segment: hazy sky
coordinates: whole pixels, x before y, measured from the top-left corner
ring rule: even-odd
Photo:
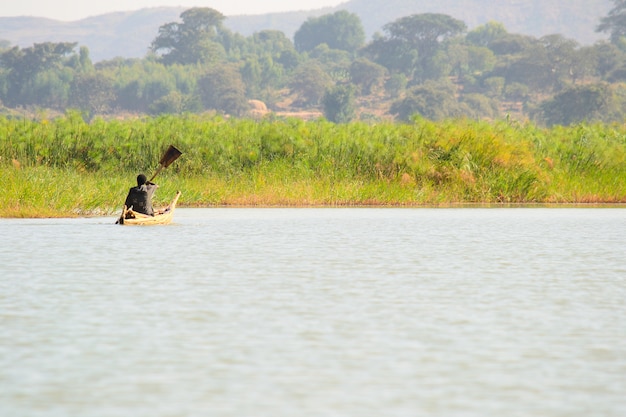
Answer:
[[[171,6],[194,7],[210,7],[228,16],[242,14],[258,14],[281,11],[306,10],[335,6],[349,0],[0,0],[0,16],[4,17],[11,16],[29,16],[46,17],[59,20],[70,21],[110,12],[136,10],[148,7]]]

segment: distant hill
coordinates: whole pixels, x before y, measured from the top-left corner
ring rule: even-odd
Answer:
[[[509,32],[531,35],[537,37],[558,33],[586,45],[608,37],[603,34],[596,33],[595,29],[601,17],[605,17],[613,6],[612,0],[436,0],[350,0],[336,7],[307,12],[270,14],[259,16],[232,16],[225,22],[228,27],[246,36],[260,30],[270,28],[281,30],[291,38],[306,18],[345,9],[360,16],[369,40],[375,32],[381,32],[384,25],[404,16],[420,13],[443,13],[465,22],[470,30],[489,21],[497,21],[503,23]]]
[[[591,44],[600,39],[606,39],[607,35],[595,33],[595,29],[601,17],[606,16],[613,4],[611,0],[441,0],[434,2],[430,0],[351,0],[333,8],[327,8],[304,12],[291,12],[256,15],[229,16],[225,21],[225,25],[232,30],[247,36],[264,29],[280,30],[291,38],[307,18],[335,12],[344,9],[360,16],[369,39],[376,32],[380,32],[385,24],[407,15],[430,12],[447,14],[465,22],[470,29],[492,20],[503,23],[509,32],[527,34],[537,37],[557,33],[576,40],[582,44]],[[22,47],[42,42],[75,42],[88,47],[94,62],[119,57],[129,58],[145,56],[151,42],[157,35],[159,27],[166,23],[179,20],[179,16],[187,8],[175,7],[159,7],[130,12],[109,13],[72,22],[63,22],[43,18],[25,17],[0,17],[0,39]]]
[[[152,41],[157,35],[159,27],[165,23],[179,20],[179,16],[186,8],[148,8],[133,12],[123,12],[111,13],[92,17],[72,22],[64,22],[42,18],[26,17],[0,17],[0,39],[8,40],[13,45],[24,47],[30,46],[34,43],[49,42],[76,42],[89,48],[91,57],[94,62],[113,58],[118,56],[128,58],[145,56]]]
[[[526,34],[538,37],[557,33],[576,40],[582,44],[591,44],[598,40],[607,37],[594,32],[601,17],[606,16],[613,5],[612,0],[436,0],[353,0],[343,4],[345,9],[359,15],[369,36],[385,24],[401,17],[416,13],[443,13],[465,22],[470,30],[489,21],[497,21],[503,23],[509,32]]]

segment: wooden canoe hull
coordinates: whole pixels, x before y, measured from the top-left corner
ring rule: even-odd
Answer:
[[[165,225],[171,223],[177,202],[181,194],[179,190],[170,204],[162,210],[158,210],[154,216],[151,216],[136,212],[124,206],[122,213],[116,222],[116,224],[125,225]]]

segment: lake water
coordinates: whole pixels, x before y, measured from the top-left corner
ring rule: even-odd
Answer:
[[[621,417],[626,416],[626,210],[618,208],[402,209],[179,209],[171,226],[125,227],[113,225],[115,218],[0,220],[0,417],[121,417],[212,416],[227,417],[426,416],[501,417],[506,416]]]

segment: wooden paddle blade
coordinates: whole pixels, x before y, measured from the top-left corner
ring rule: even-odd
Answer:
[[[182,152],[178,150],[178,149],[171,145],[170,145],[165,153],[159,162],[159,163],[162,167],[167,168],[168,166],[182,155]]]

